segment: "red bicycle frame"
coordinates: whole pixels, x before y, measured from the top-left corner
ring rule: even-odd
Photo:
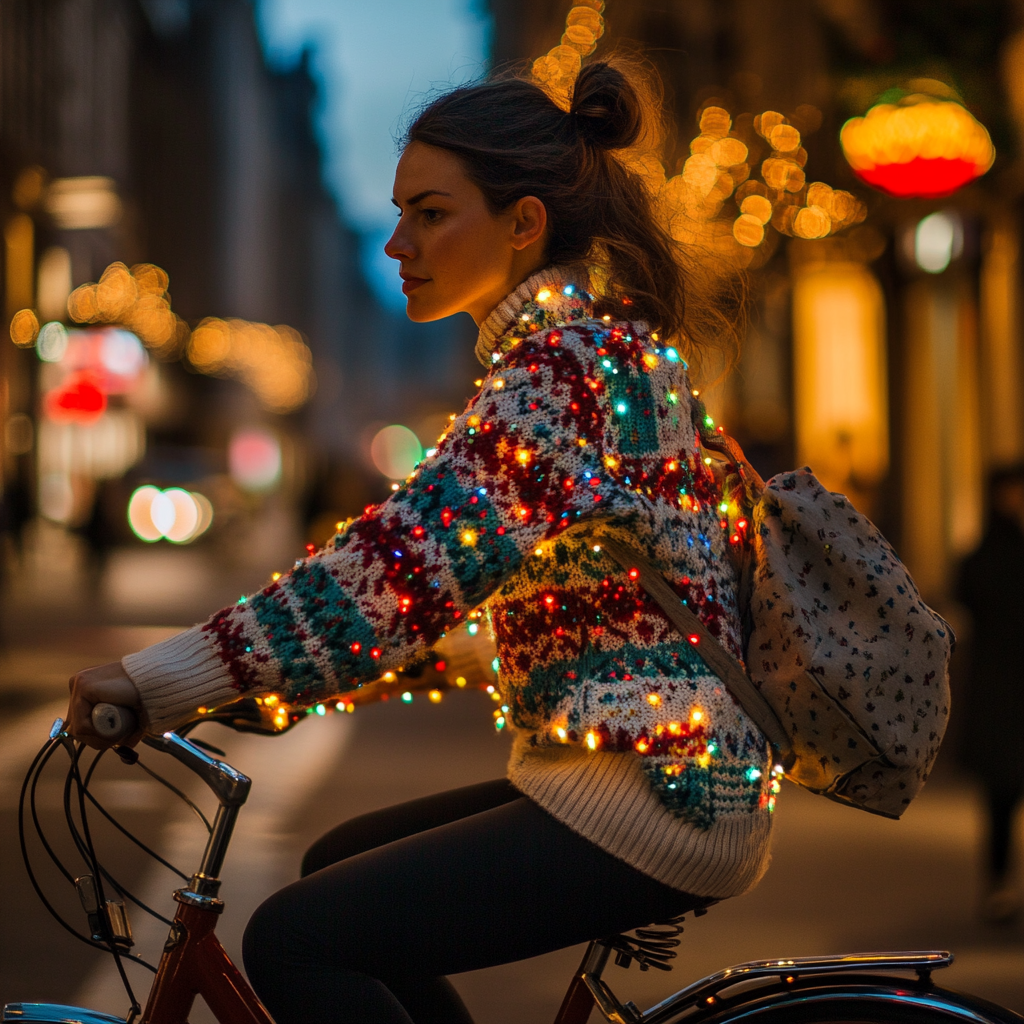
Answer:
[[[273,1024],[272,1018],[229,957],[215,934],[217,920],[224,903],[181,890],[174,895],[179,905],[172,926],[142,1018],[142,1024],[185,1024],[196,996],[201,996],[222,1024]]]

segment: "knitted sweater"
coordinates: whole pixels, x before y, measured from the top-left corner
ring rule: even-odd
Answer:
[[[481,328],[477,353],[490,367],[481,389],[401,489],[266,589],[172,639],[125,658],[124,667],[138,687],[151,729],[169,728],[239,696],[277,692],[293,703],[309,703],[353,689],[414,658],[485,602],[498,647],[500,688],[516,738],[508,776],[517,787],[584,836],[653,877],[696,895],[724,897],[751,887],[766,868],[772,798],[769,745],[719,681],[636,582],[601,550],[595,529],[609,530],[644,548],[710,630],[738,657],[742,657],[733,570],[727,557],[728,505],[701,456],[695,404],[681,359],[643,324],[592,318],[590,296],[557,269],[533,276],[498,306]]]

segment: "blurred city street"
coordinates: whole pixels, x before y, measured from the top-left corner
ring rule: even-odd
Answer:
[[[532,486],[579,497],[608,473],[628,500],[711,514],[737,552],[759,532],[759,513],[728,469],[713,487],[703,478],[733,437],[765,481],[804,465],[879,528],[924,600],[956,631],[950,722],[932,779],[899,822],[854,811],[785,782],[778,798],[772,867],[758,889],[687,923],[674,972],[608,971],[619,997],[647,1006],[688,983],[744,960],[876,950],[952,950],[957,961],[935,981],[1024,1011],[1024,642],[1024,4],[1019,0],[796,0],[373,0],[0,0],[0,878],[0,999],[80,1003],[124,1016],[129,1004],[111,959],[77,942],[46,913],[23,867],[16,816],[22,778],[66,704],[69,676],[172,636],[277,579],[396,492],[403,501],[459,442],[465,403],[505,389],[506,358],[539,327],[575,321],[586,289],[596,318],[647,320],[653,348],[622,377],[611,355],[573,384],[590,401],[621,386],[606,440],[594,437],[582,401],[556,400],[573,456],[602,459],[562,484],[526,447],[522,407],[505,431],[491,413],[466,415],[466,451],[495,443],[494,472],[539,473]],[[335,569],[304,636],[331,639],[376,674],[392,640],[358,601],[393,590],[408,630],[423,607],[472,651],[433,650],[454,689],[336,711],[283,691],[272,715],[307,715],[282,736],[243,735],[206,721],[195,732],[256,782],[225,865],[222,940],[238,962],[244,924],[265,896],[296,877],[305,848],[350,815],[505,774],[513,697],[470,676],[500,671],[479,625],[494,594],[424,560],[422,601],[396,589],[419,572],[393,518],[357,580]],[[518,179],[513,204],[552,187],[528,272],[567,274],[565,287],[543,284],[489,355],[486,334],[507,307],[454,271],[411,267],[402,228],[416,218],[442,260],[477,250],[451,240],[477,222],[420,205],[450,191],[394,187],[403,134],[441,93],[511,69],[557,131],[528,132],[530,141],[559,137],[592,181],[620,181],[589,196],[545,165]],[[125,828],[189,877],[206,832],[170,789],[111,755],[96,762],[91,790]],[[443,506],[411,531],[491,583],[490,542],[515,546],[540,521],[520,498],[493,533],[486,509],[508,485],[475,479],[466,502],[459,473],[441,467]],[[577,948],[453,979],[480,1024],[552,1020],[582,951]],[[96,818],[97,841],[115,886],[166,918],[179,878]],[[65,753],[58,750],[41,779],[35,813],[57,858],[78,874],[84,861],[66,827]],[[87,922],[70,881],[34,838],[28,846],[40,886],[75,929]],[[457,145],[437,142],[466,196],[497,223],[507,215]],[[880,603],[860,655],[950,635],[897,624]],[[905,653],[864,669],[868,712],[890,678],[902,702]],[[131,906],[137,952],[154,962],[169,925]],[[207,808],[212,803],[195,778],[149,749],[143,762]],[[652,115],[633,143],[612,147],[607,125],[649,102]],[[552,510],[547,534],[504,558],[523,580],[559,530]],[[523,144],[487,152],[488,175],[525,175]],[[420,316],[413,291],[434,280],[466,293]],[[875,748],[906,753],[927,735],[913,699],[891,717],[919,738]],[[628,426],[669,363],[674,374],[660,414]],[[614,87],[588,105],[579,75],[597,62]],[[655,251],[662,271],[622,282],[611,271],[618,251],[640,272]],[[564,741],[597,748],[604,740],[563,720],[548,722]],[[599,224],[625,182],[634,198],[615,215],[618,242]],[[684,408],[698,434],[659,449]],[[230,654],[265,669],[269,655],[248,639]],[[650,735],[619,733],[618,748],[651,756]],[[640,309],[670,279],[679,268],[675,301]],[[561,676],[571,701],[590,699],[574,667]],[[705,752],[684,755],[705,771],[721,738],[712,727]],[[841,632],[849,599],[827,610],[830,638]],[[989,812],[1013,841],[987,843]],[[944,714],[941,675],[923,704]],[[260,620],[276,652],[293,640]],[[651,716],[660,696],[625,693]],[[150,975],[127,967],[143,1003]],[[581,663],[602,645],[585,638],[574,655]],[[680,735],[666,712],[649,729]],[[516,865],[500,865],[512,903]],[[749,764],[745,780],[764,786],[764,768]],[[532,277],[500,278],[504,295]],[[836,517],[833,538],[856,535]]]
[[[609,981],[621,996],[647,1006],[684,984],[731,964],[757,958],[890,949],[950,949],[958,959],[937,983],[993,999],[1024,1013],[1024,922],[997,929],[978,920],[981,844],[978,791],[946,763],[900,822],[888,821],[830,803],[786,784],[780,797],[772,868],[754,893],[712,908],[706,917],[688,924],[673,973],[611,970]],[[69,672],[158,640],[243,589],[259,585],[262,568],[236,569],[234,580],[191,550],[148,550],[116,555],[100,599],[91,598],[79,573],[52,574],[36,563],[13,578],[5,607],[6,643],[0,663],[0,847],[7,885],[0,944],[0,1001],[47,998],[124,1014],[126,999],[109,959],[76,943],[51,920],[28,885],[17,848],[16,809],[20,779],[63,704]],[[242,815],[224,873],[227,907],[219,933],[235,957],[246,918],[265,895],[296,876],[302,852],[321,832],[350,816],[410,798],[503,775],[509,739],[493,731],[490,699],[478,690],[448,695],[438,706],[423,699],[361,707],[353,713],[311,717],[281,737],[243,736],[211,723],[196,734],[227,752],[227,760],[254,778],[253,795]],[[480,1024],[551,1020],[581,952],[572,949],[453,979]],[[152,781],[113,759],[99,772],[98,797],[134,832],[187,872],[196,867],[204,833],[179,802]],[[107,829],[102,840],[112,874],[144,901],[168,915],[175,879]],[[40,793],[41,818],[51,838],[62,836],[59,794],[64,775],[58,759]],[[167,928],[131,908],[139,952],[157,957]],[[195,782],[151,751],[144,760],[195,794]],[[85,926],[79,906],[65,895],[60,902],[74,925]],[[142,591],[168,595],[166,619],[155,597],[143,600]],[[150,977],[139,968],[128,969],[143,993]],[[53,871],[41,871],[51,893],[62,894]],[[203,1009],[192,1016],[194,1024],[211,1021]],[[43,852],[35,847],[35,864],[45,869]]]

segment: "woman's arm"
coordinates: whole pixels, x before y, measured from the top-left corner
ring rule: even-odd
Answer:
[[[355,521],[324,548],[270,586],[174,638],[123,659],[124,671],[136,686],[150,729],[168,728],[195,717],[199,708],[217,706],[242,696],[276,692],[291,703],[306,704],[352,689],[408,662],[439,639],[515,571],[540,541],[606,506],[611,486],[602,462],[604,408],[594,388],[587,386],[583,355],[587,332],[565,330],[540,333],[516,350],[514,361],[491,372],[480,392],[427,459],[396,494]]]

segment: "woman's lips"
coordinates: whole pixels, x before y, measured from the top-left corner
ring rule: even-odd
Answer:
[[[415,277],[404,277],[402,285],[402,290],[405,295],[409,295],[413,291],[429,280]]]

